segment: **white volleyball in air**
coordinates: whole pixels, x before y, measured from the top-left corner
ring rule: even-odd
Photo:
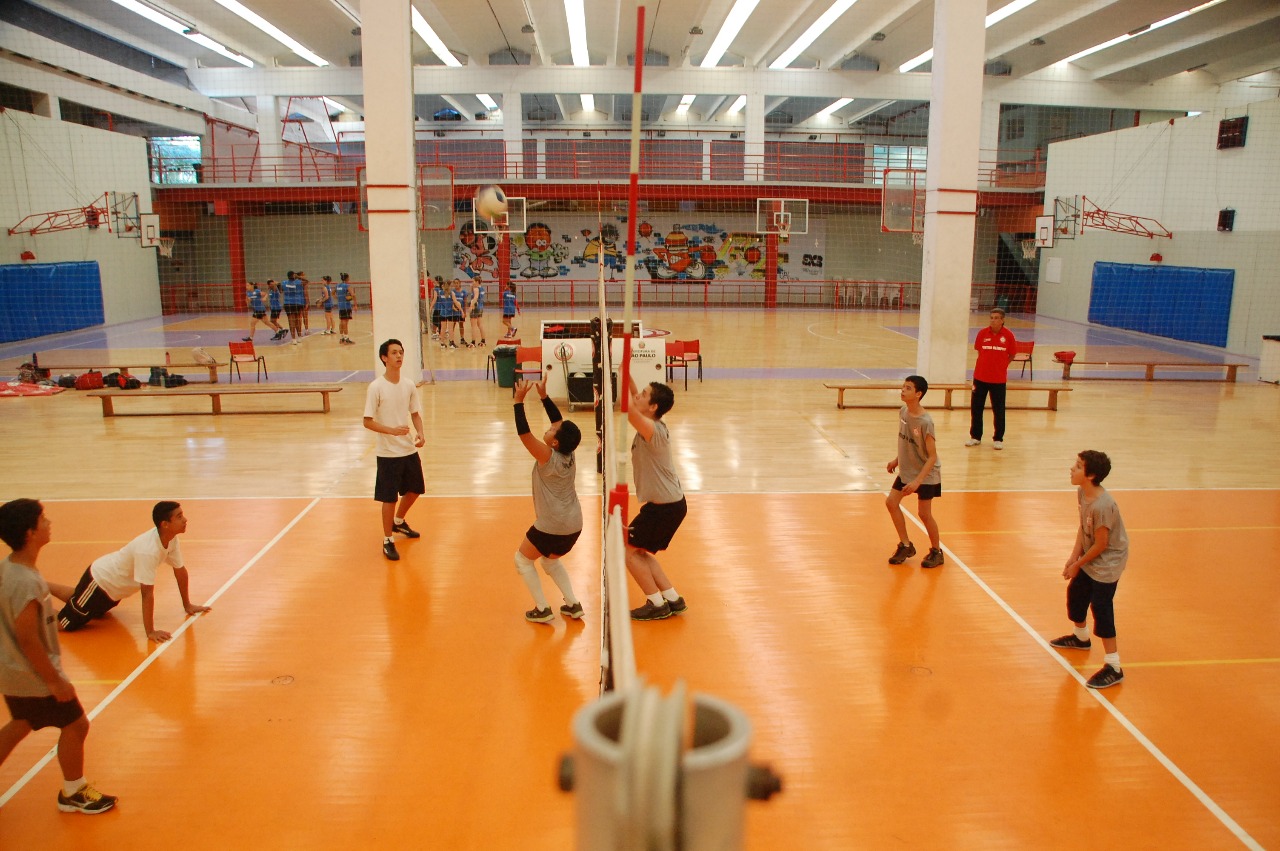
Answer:
[[[506,195],[500,187],[493,185],[483,187],[477,191],[473,203],[476,214],[481,218],[491,221],[508,213],[508,201]]]

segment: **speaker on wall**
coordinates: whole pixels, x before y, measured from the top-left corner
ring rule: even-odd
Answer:
[[[1217,230],[1224,232],[1233,231],[1234,226],[1235,210],[1230,208],[1220,210],[1218,217]]]

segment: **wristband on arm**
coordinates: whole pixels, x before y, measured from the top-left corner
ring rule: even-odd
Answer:
[[[515,422],[518,436],[532,432],[531,431],[527,418],[523,402],[518,402],[513,405]]]

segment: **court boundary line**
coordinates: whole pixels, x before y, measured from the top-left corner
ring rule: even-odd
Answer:
[[[203,613],[184,619],[182,624],[174,630],[170,639],[160,644],[104,698],[91,710],[85,714],[90,721],[96,719],[110,704],[169,648],[176,643],[176,639],[200,619]],[[222,585],[205,603],[211,605],[235,584],[241,578],[289,532],[321,501],[321,497],[315,497],[288,523]],[[56,757],[57,749],[56,743],[0,797],[0,807],[4,806],[15,796]]]
[[[1243,844],[1254,851],[1264,851],[1263,846],[1257,841],[1144,734],[1114,705],[1097,690],[1086,688],[1086,678],[1060,654],[1015,610],[943,543],[942,548],[948,557],[1017,624],[1051,657],[1096,701],[1161,765]],[[927,529],[914,513],[904,510],[904,515],[910,519],[917,528],[927,534]]]

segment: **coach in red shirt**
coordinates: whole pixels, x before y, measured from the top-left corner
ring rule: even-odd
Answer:
[[[988,394],[990,396],[994,422],[993,447],[997,450],[1003,449],[1007,373],[1008,367],[1015,353],[1016,343],[1013,333],[1004,327],[1005,311],[998,307],[991,310],[989,327],[979,330],[974,346],[978,354],[973,374],[973,390],[971,396],[971,420],[970,437],[965,446],[980,445],[983,432],[983,414]]]

